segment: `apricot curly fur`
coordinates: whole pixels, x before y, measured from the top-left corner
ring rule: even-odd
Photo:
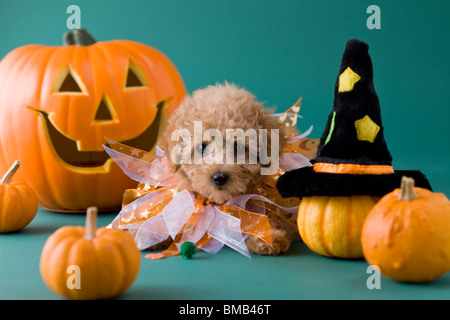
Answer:
[[[207,87],[196,91],[191,95],[186,96],[169,120],[168,126],[158,145],[169,155],[179,146],[180,141],[172,138],[172,133],[179,129],[187,129],[194,137],[194,121],[201,121],[203,133],[208,129],[218,129],[226,138],[226,129],[255,129],[257,133],[262,129],[279,129],[279,138],[278,145],[281,154],[287,140],[285,129],[277,119],[271,115],[271,111],[267,109],[248,91],[233,84],[225,83]],[[223,204],[234,196],[247,193],[261,182],[263,177],[260,173],[262,165],[259,161],[255,164],[225,164],[214,164],[177,163],[169,156],[171,169],[178,176],[182,186],[195,194],[200,194],[212,203]],[[274,249],[258,238],[250,235],[246,240],[249,250],[257,254],[276,255],[286,251],[292,242],[298,238],[298,230],[291,225],[274,216],[268,216],[272,229]],[[225,172],[229,178],[225,185],[219,187],[213,183],[212,175],[217,172]],[[203,141],[195,141],[191,146],[191,152],[195,152],[195,146]],[[268,134],[268,154],[271,154],[270,134]],[[291,217],[294,222],[297,218]]]

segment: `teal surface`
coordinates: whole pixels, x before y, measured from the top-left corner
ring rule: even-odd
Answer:
[[[247,88],[269,107],[282,111],[289,107],[302,95],[303,101],[299,129],[304,130],[314,124],[313,137],[320,137],[333,102],[333,90],[346,40],[353,37],[368,42],[374,67],[374,82],[380,101],[386,140],[394,161],[394,169],[418,169],[427,175],[435,191],[450,195],[449,155],[450,81],[449,1],[378,1],[222,0],[111,1],[65,0],[58,1],[2,0],[0,4],[0,58],[19,46],[32,43],[60,45],[66,28],[67,6],[75,4],[81,8],[81,26],[88,28],[97,40],[127,39],[139,41],[159,49],[173,61],[182,75],[188,91],[226,80]],[[355,261],[330,259],[314,254],[298,241],[287,255],[276,257],[253,256],[250,260],[226,247],[216,255],[201,253],[192,260],[187,261],[177,257],[155,261],[143,260],[140,273],[135,283],[121,298],[126,299],[450,299],[450,274],[428,284],[416,285],[397,283],[382,276],[380,289],[369,290],[366,285],[368,264],[363,260]],[[38,266],[41,249],[49,235],[62,225],[84,225],[84,216],[52,213],[40,209],[34,221],[22,232],[0,235],[0,299],[51,299],[59,298],[47,289],[40,276]],[[369,30],[366,26],[367,6],[377,4],[381,10],[381,30]],[[114,213],[100,216],[99,225],[105,225],[111,221]]]
[[[145,259],[143,252],[140,272],[134,283],[120,299],[161,299],[166,300],[211,299],[229,300],[234,299],[281,299],[286,300],[297,299],[450,299],[450,273],[430,283],[424,284],[410,284],[395,282],[383,276],[380,279],[381,288],[369,290],[366,283],[372,272],[367,273],[368,264],[363,260],[344,260],[327,258],[311,252],[302,242],[297,241],[286,255],[272,257],[252,255],[250,259],[226,247],[214,255],[200,252],[192,259],[186,260],[179,256],[156,260]],[[39,262],[41,250],[48,236],[61,225],[84,225],[84,216],[50,212],[40,209],[36,218],[27,228],[20,232],[12,234],[0,234],[0,299],[61,299],[46,287],[39,273]],[[104,214],[99,217],[98,225],[103,227],[113,219],[114,214]]]

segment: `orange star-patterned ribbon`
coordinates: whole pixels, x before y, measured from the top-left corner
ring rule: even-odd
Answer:
[[[179,187],[176,178],[168,169],[165,157],[161,149],[148,152],[108,140],[109,146],[104,148],[128,176],[141,183],[134,189],[126,190],[123,197],[123,209],[108,227],[119,229],[126,229],[135,236],[137,243],[143,243],[140,249],[144,249],[145,244],[155,244],[171,237],[173,241],[169,247],[161,252],[146,254],[147,258],[156,259],[179,254],[179,247],[186,241],[194,239],[197,247],[209,252],[219,251],[221,245],[225,244],[249,257],[244,241],[247,235],[256,236],[272,247],[272,233],[267,213],[273,213],[293,224],[290,218],[297,208],[300,200],[293,198],[281,198],[276,189],[276,181],[284,171],[281,167],[295,168],[310,165],[308,160],[315,157],[319,140],[305,138],[312,128],[306,134],[297,136],[293,134],[300,108],[301,99],[278,118],[290,129],[289,143],[285,150],[283,164],[275,175],[265,177],[260,185],[253,190],[251,194],[240,196],[246,199],[238,205],[233,205],[233,200],[221,205],[209,203],[202,196],[193,194]]]

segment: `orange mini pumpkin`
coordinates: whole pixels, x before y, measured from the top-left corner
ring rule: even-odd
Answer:
[[[435,193],[429,190],[414,186],[414,179],[403,177],[401,189],[397,189],[383,197],[379,202],[370,212],[363,225],[361,241],[364,255],[369,264],[378,266],[382,274],[397,281],[408,282],[425,282],[433,280],[441,276],[450,270],[450,201],[441,193]]]
[[[297,223],[301,237],[304,242],[312,251],[325,256],[343,258],[363,258],[360,239],[362,226],[367,215],[371,209],[378,201],[379,197],[366,195],[355,195],[353,196],[320,196],[304,197],[301,201],[298,214]]]
[[[132,237],[125,231],[102,228],[96,229],[96,222],[97,208],[91,207],[87,209],[86,228],[79,226],[65,226],[60,228],[48,238],[42,250],[40,264],[40,272],[46,284],[53,292],[70,299],[85,300],[113,298],[123,294],[134,281],[139,271],[140,265],[140,253],[136,246]]]
[[[165,128],[167,118],[185,95],[184,84],[177,70],[170,60],[158,50],[137,42],[122,40],[95,42],[85,30],[74,30],[66,35],[64,46],[27,45],[13,50],[0,63],[0,118],[2,122],[0,129],[0,170],[6,170],[8,164],[17,158],[22,159],[23,165],[20,176],[38,195],[42,208],[59,211],[85,211],[88,206],[95,205],[102,210],[120,208],[123,191],[136,185],[108,157],[102,146],[106,137],[149,152],[153,148],[159,136]]]
[[[0,181],[0,233],[13,232],[22,229],[28,225],[34,218],[38,209],[38,199],[34,191],[29,187],[23,183],[15,182],[11,183],[11,179],[19,168],[20,162],[16,160]]]

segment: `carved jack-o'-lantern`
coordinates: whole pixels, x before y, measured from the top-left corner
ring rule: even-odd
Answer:
[[[11,51],[0,63],[0,171],[4,171],[16,159],[20,159],[23,169],[20,177],[38,193],[41,207],[58,211],[81,211],[93,205],[105,210],[120,207],[123,191],[135,185],[108,157],[102,147],[106,137],[148,151],[155,147],[156,140],[165,128],[167,118],[185,95],[185,87],[177,70],[167,57],[153,48],[137,42],[121,40],[95,42],[85,30],[75,30],[65,35],[65,46],[53,47],[38,45],[27,45]]]

